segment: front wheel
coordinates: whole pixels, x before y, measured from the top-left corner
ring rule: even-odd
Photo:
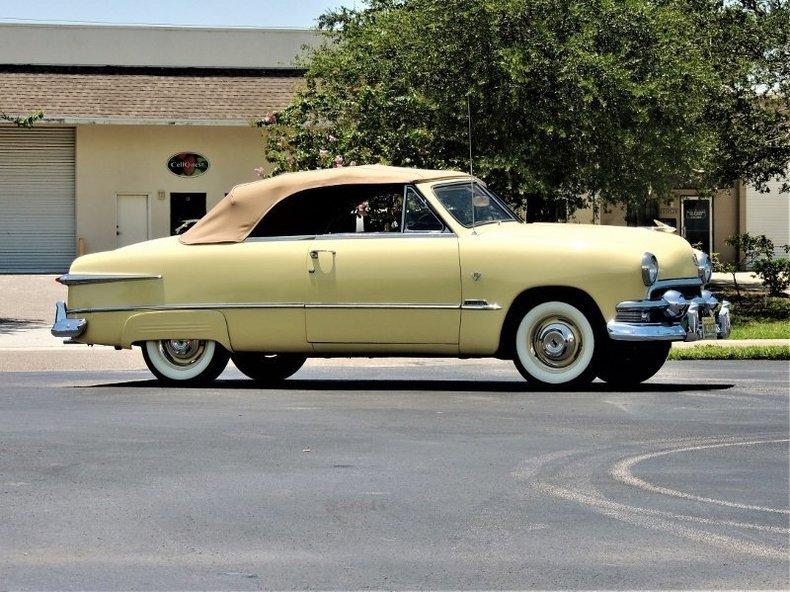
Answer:
[[[143,357],[150,371],[163,383],[173,385],[189,385],[204,384],[212,381],[218,377],[225,368],[229,359],[229,353],[224,347],[214,341],[181,339],[183,340],[160,340],[146,341],[142,346]]]
[[[306,356],[299,354],[269,354],[257,352],[234,352],[231,357],[233,362],[241,372],[258,383],[265,384],[273,384],[286,379],[298,371],[306,361]]]
[[[598,363],[597,376],[612,386],[625,387],[634,386],[649,379],[657,373],[666,361],[671,348],[671,343],[662,341],[638,343],[609,341]]]
[[[587,316],[577,306],[561,301],[547,301],[533,307],[525,313],[517,327],[515,334],[515,364],[520,373],[532,384],[550,386],[587,384],[594,379],[593,360],[596,343],[595,333]]]

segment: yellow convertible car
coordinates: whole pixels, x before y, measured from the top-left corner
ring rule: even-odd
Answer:
[[[309,357],[400,355],[512,359],[525,379],[539,385],[581,384],[597,378],[620,385],[636,384],[654,375],[666,360],[672,341],[726,338],[730,332],[729,306],[704,289],[712,271],[708,258],[677,236],[648,229],[588,225],[524,223],[481,181],[461,172],[373,166],[360,166],[288,174],[238,186],[185,234],[79,257],[59,280],[68,287],[68,303],[58,302],[52,333],[71,343],[140,346],[148,367],[162,382],[195,384],[214,380],[231,359],[244,374],[262,383],[275,383],[295,373]]]

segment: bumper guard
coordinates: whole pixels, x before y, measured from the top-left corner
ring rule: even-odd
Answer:
[[[624,341],[688,341],[725,339],[731,334],[730,304],[727,300],[720,302],[707,290],[703,290],[700,296],[688,300],[677,290],[669,290],[658,300],[625,301],[617,305],[617,317],[606,325],[610,339]]]
[[[56,337],[74,338],[80,336],[85,330],[87,326],[87,319],[82,319],[68,318],[66,304],[62,301],[56,302],[55,321],[51,329],[52,335]]]

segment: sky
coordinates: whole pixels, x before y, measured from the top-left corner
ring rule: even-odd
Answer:
[[[38,0],[34,2],[25,2],[18,0],[0,0],[0,22],[106,23],[113,24],[162,24],[225,27],[229,26],[305,28],[313,26],[318,16],[328,9],[344,5],[351,7],[362,4],[362,0],[154,0]]]

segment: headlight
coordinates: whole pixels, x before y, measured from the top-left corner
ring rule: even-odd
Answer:
[[[703,253],[700,253],[697,258],[699,263],[698,264],[698,274],[704,286],[709,283],[712,275],[712,265],[709,258],[707,254]]]
[[[641,268],[643,283],[647,286],[651,286],[656,282],[659,272],[659,265],[656,257],[651,253],[647,252],[643,255]]]

